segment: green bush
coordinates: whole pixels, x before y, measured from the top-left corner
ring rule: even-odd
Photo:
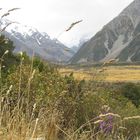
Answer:
[[[140,86],[136,84],[132,83],[126,83],[128,84],[124,84],[121,89],[122,94],[127,98],[137,107],[140,105]]]

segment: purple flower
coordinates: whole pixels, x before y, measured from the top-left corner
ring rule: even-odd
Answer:
[[[109,113],[110,108],[108,106],[104,106],[102,112],[101,116],[100,114],[101,120],[104,120],[102,121],[101,121],[99,125],[99,129],[104,133],[106,134],[110,134],[112,132],[113,128],[113,116],[110,114]]]

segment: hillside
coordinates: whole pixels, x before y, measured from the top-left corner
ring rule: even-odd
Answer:
[[[119,15],[106,25],[103,27],[101,31],[100,31],[88,41],[85,43],[83,45],[71,60],[71,63],[87,63],[102,62],[107,61],[111,59],[116,59],[119,61],[123,62],[127,62],[140,61],[140,0],[134,0],[129,6],[122,11]]]

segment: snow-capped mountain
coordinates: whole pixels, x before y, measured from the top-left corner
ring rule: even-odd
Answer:
[[[37,29],[27,26],[22,25],[18,23],[14,23],[12,24],[6,28],[6,29],[3,33],[3,34],[14,42],[15,48],[15,52],[25,51],[28,55],[32,56],[33,52],[34,52],[35,55],[40,57],[49,61],[56,62],[65,62],[69,60],[72,56],[74,52],[72,51],[59,41],[56,39],[51,39],[47,33],[43,32],[43,33],[38,31]],[[0,26],[1,30],[3,28],[10,23],[12,22],[6,19],[4,19],[0,21]]]
[[[116,59],[122,62],[127,62],[140,61],[140,0],[134,0],[129,6],[122,11],[119,15],[106,25],[105,25],[101,31],[100,31],[93,37],[88,41],[83,44],[83,45],[70,61],[73,63],[79,63],[86,62],[84,63],[91,62],[91,63],[98,62],[102,62],[107,61],[111,59]]]

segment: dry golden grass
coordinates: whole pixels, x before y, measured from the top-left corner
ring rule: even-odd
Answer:
[[[73,72],[74,77],[78,80],[82,80],[83,79],[87,80],[91,80],[95,78],[96,77],[100,77],[101,75],[103,76],[102,79],[103,80],[110,82],[139,82],[140,80],[140,66],[138,65],[131,65],[129,66],[112,66],[102,67],[94,68],[96,67],[85,68],[81,68],[77,69],[73,68],[63,68],[59,69],[60,73],[63,75],[67,75]]]
[[[107,77],[106,75],[106,80],[109,81],[114,81],[112,82],[119,81],[127,81],[136,82],[140,81],[140,66],[116,66],[112,67],[108,67],[106,71]]]
[[[82,69],[74,70],[76,69],[68,68],[62,68],[60,69],[59,70],[59,71],[63,76],[68,75],[71,73],[73,73],[73,75],[76,79],[80,80],[87,79],[85,80],[90,80],[91,79],[91,75],[87,72],[86,72]]]

